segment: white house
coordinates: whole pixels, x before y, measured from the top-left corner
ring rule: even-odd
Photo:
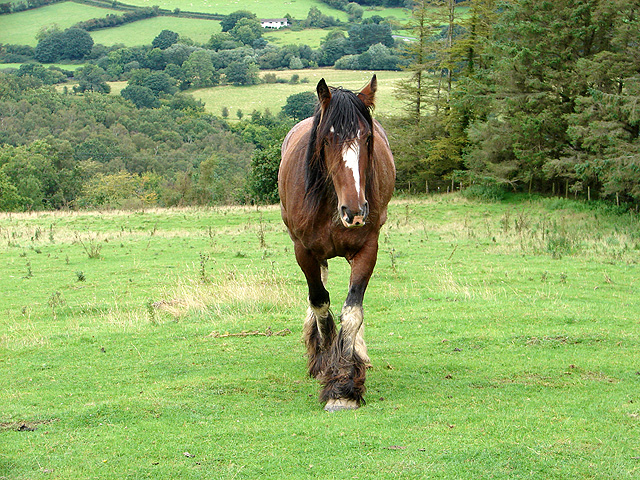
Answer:
[[[288,26],[289,24],[287,18],[279,18],[277,19],[262,19],[261,22],[262,27],[266,29],[277,29]]]

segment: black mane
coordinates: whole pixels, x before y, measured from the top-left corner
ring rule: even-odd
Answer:
[[[315,214],[323,200],[335,201],[333,187],[324,154],[324,139],[333,136],[339,146],[352,141],[357,137],[361,124],[365,125],[369,131],[359,132],[368,139],[367,145],[370,162],[368,167],[371,168],[373,145],[373,122],[371,110],[354,92],[341,88],[330,87],[331,99],[327,108],[324,111],[317,105],[311,132],[306,157],[305,188],[305,199]]]

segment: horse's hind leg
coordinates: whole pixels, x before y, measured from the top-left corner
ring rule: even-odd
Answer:
[[[358,408],[364,401],[366,369],[369,364],[369,359],[363,337],[363,302],[364,294],[375,265],[377,254],[377,242],[371,242],[365,247],[351,260],[351,275],[349,293],[341,312],[341,329],[333,345],[329,364],[322,379],[324,386],[321,395],[321,401],[326,402],[325,410],[332,411]]]
[[[306,277],[309,289],[309,306],[305,320],[303,332],[308,358],[308,368],[310,376],[318,377],[324,372],[336,333],[335,323],[329,308],[330,304],[329,294],[325,287],[327,268],[326,260],[320,262],[300,245],[296,244],[295,251],[297,261]]]

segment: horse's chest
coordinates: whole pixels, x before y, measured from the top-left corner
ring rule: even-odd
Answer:
[[[311,251],[317,258],[324,259],[336,257],[340,257],[351,258],[361,249],[366,241],[367,236],[363,228],[357,233],[340,227],[334,228],[329,227],[323,228],[319,227],[301,236],[300,239],[307,250]]]

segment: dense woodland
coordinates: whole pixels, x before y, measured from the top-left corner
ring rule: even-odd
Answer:
[[[37,48],[7,44],[0,48],[3,61],[81,59],[85,65],[74,75],[78,85],[73,91],[56,89],[53,85],[66,80],[72,73],[31,63],[0,76],[0,210],[125,207],[278,201],[275,189],[280,142],[293,123],[311,112],[313,95],[293,95],[281,112],[245,115],[238,123],[211,115],[184,90],[227,83],[243,85],[276,80],[258,73],[264,68],[311,68],[320,65],[359,69],[405,68],[411,76],[395,90],[399,101],[406,105],[405,116],[380,119],[389,133],[398,168],[398,190],[418,192],[463,188],[469,193],[498,199],[506,190],[607,199],[612,202],[638,204],[640,197],[640,0],[558,0],[554,2],[474,0],[468,2],[416,0],[410,25],[414,41],[393,40],[391,23],[379,17],[363,21],[354,1],[340,7],[350,12],[351,23],[329,31],[321,47],[269,45],[264,39],[256,17],[248,12],[238,12],[223,20],[223,33],[212,36],[207,45],[196,45],[170,31],[161,31],[151,45],[133,48],[96,46],[80,25],[64,31],[54,29],[42,32]],[[297,27],[331,25],[331,17],[312,11]],[[120,95],[109,95],[108,80],[128,80],[128,85]]]

